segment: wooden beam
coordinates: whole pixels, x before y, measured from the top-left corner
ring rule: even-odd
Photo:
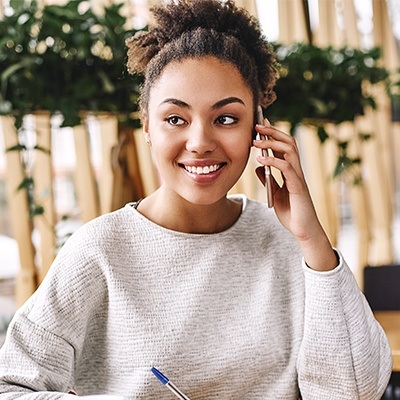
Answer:
[[[144,196],[147,196],[154,192],[160,185],[160,178],[153,161],[150,144],[146,143],[142,130],[138,129],[138,130],[133,131],[133,135],[138,159],[138,164],[143,187]]]
[[[391,104],[385,88],[383,84],[374,88],[374,93],[378,99],[379,108],[377,114],[379,129],[379,133],[378,137],[382,146],[382,151],[381,155],[383,160],[384,172],[387,178],[388,192],[388,198],[387,206],[393,208],[394,187],[395,179],[394,171],[395,159],[398,153],[392,152],[397,142],[394,137],[395,129],[391,120]],[[400,61],[395,37],[393,31],[391,22],[388,15],[387,2],[382,0],[373,0],[373,28],[374,44],[383,50],[382,59],[383,57],[382,65],[392,72],[399,68]]]
[[[29,216],[29,206],[25,190],[16,190],[24,176],[20,156],[20,152],[16,151],[6,152],[6,179],[7,201],[10,214],[10,220],[13,236],[18,244],[20,263],[21,267],[16,280],[16,302],[17,306],[21,306],[30,296],[36,290],[37,282],[35,259],[35,250],[32,241],[32,221]],[[6,150],[18,144],[17,134],[13,118],[9,116],[0,116],[0,120],[2,127],[5,146]]]
[[[118,121],[116,116],[111,114],[102,114],[98,116],[101,139],[101,148],[102,158],[101,171],[98,184],[99,189],[100,213],[103,214],[112,211],[114,172],[112,162],[112,158],[113,148],[118,145]]]
[[[73,128],[77,164],[75,171],[75,182],[79,207],[81,211],[81,218],[84,223],[100,215],[100,210],[98,197],[95,177],[90,158],[90,143],[88,131],[84,125],[80,125]]]
[[[356,119],[356,126],[358,131],[362,132],[375,134],[375,136],[363,143],[363,150],[362,155],[364,182],[368,197],[369,206],[368,208],[369,212],[367,216],[370,223],[371,238],[367,264],[372,265],[390,264],[393,260],[392,235],[391,229],[392,221],[392,212],[388,205],[388,189],[382,159],[381,144],[376,136],[376,132],[381,131],[373,110],[367,109],[366,116]]]
[[[310,13],[309,5],[308,0],[302,0],[303,11],[303,15],[305,23],[308,41],[308,43],[313,44],[313,34],[311,26]]]
[[[124,206],[126,203],[138,200],[144,197],[143,185],[142,184],[143,178],[140,173],[136,147],[132,128],[128,126],[119,125],[119,145],[114,149],[113,154],[114,182],[112,208],[117,209]]]
[[[370,218],[371,212],[365,182],[362,182],[356,185],[352,179],[353,175],[344,178],[345,186],[348,192],[350,205],[352,212],[352,218],[357,230],[357,249],[353,249],[357,254],[356,263],[353,267],[353,272],[360,288],[363,288],[364,272],[364,267],[368,264],[368,260],[370,248],[371,236],[371,223]],[[348,156],[354,158],[363,158],[363,143],[360,138],[358,130],[354,123],[344,123],[338,126],[340,140],[348,142]],[[357,174],[361,177],[363,176],[363,169],[362,165],[354,165],[352,173]]]
[[[303,162],[302,163],[310,191],[316,210],[317,214],[324,229],[333,246],[336,246],[338,233],[338,203],[337,199],[338,193],[336,185],[338,183],[332,179],[333,166],[331,161],[337,157],[337,149],[335,144],[331,141],[327,141],[322,145],[317,137],[316,127],[300,126],[297,131],[296,135],[298,139]]]
[[[235,2],[238,7],[242,7],[246,9],[248,12],[254,16],[257,16],[257,9],[255,0],[235,0]]]
[[[330,179],[335,161],[333,157],[337,152],[333,143],[326,143],[323,147],[319,142],[317,134],[314,130],[307,127],[301,127],[298,131],[302,142],[305,155],[304,169],[317,212],[326,233],[334,246],[337,242],[338,220],[337,183]],[[287,44],[308,41],[307,26],[306,16],[304,12],[304,5],[301,0],[283,0],[278,2],[279,10],[279,21],[280,33],[279,42]],[[313,37],[314,41],[318,40],[327,42],[328,38],[321,39],[321,35],[327,34],[327,31],[319,32],[319,37]],[[313,162],[311,166],[311,159]]]
[[[317,31],[314,37],[314,41],[316,45],[323,46],[339,46],[343,44],[343,39],[340,32],[337,21],[336,13],[335,0],[318,0],[319,18],[319,26]]]
[[[296,42],[307,42],[308,40],[307,23],[304,12],[304,8],[302,0],[279,0],[278,4],[279,24],[279,43],[288,44]]]
[[[34,171],[33,175],[35,183],[35,196],[39,204],[44,207],[44,215],[35,217],[35,227],[38,231],[40,238],[40,246],[38,250],[40,257],[40,263],[38,273],[38,284],[42,281],[51,265],[55,257],[56,247],[56,234],[55,230],[56,220],[56,214],[54,204],[53,177],[53,167],[51,155],[51,125],[50,114],[45,112],[35,114],[36,128],[36,143],[42,150],[36,150],[35,157]]]

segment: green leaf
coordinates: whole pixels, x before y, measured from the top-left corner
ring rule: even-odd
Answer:
[[[33,178],[29,177],[24,177],[24,178],[20,184],[18,185],[17,190],[17,191],[24,190],[29,190],[34,184]]]
[[[23,151],[27,149],[25,145],[21,144],[18,144],[7,148],[6,151],[6,152],[19,151]]]
[[[363,182],[362,177],[359,173],[358,175],[354,176],[353,181],[354,182],[352,182],[354,186],[358,186],[362,185]]]
[[[34,60],[27,58],[26,58],[15,64],[11,65],[2,72],[0,76],[1,76],[1,90],[4,95],[5,93],[8,79],[19,70],[24,68],[34,63]]]
[[[24,9],[27,5],[27,1],[25,0],[10,0],[10,4],[9,2],[10,7],[14,9],[16,11],[20,11]]]
[[[98,73],[98,75],[101,81],[104,92],[109,94],[114,93],[116,89],[115,86],[107,75],[104,71],[100,70]]]
[[[20,62],[12,65],[5,69],[1,74],[1,80],[4,81],[8,80],[10,76],[20,69],[25,67],[27,64],[27,62],[26,61],[22,61]]]
[[[97,89],[97,85],[94,81],[92,76],[87,75],[78,80],[74,89],[74,94],[77,100],[78,99],[84,99],[89,98],[94,95]]]
[[[51,154],[51,151],[50,150],[38,145],[37,145],[33,147],[35,148],[33,149],[40,151],[49,155]]]
[[[44,215],[45,211],[44,207],[42,205],[34,204],[33,204],[30,210],[30,218],[32,219],[37,216]]]
[[[64,119],[62,125],[61,123],[61,127],[73,127],[78,125],[81,123],[81,119],[79,113],[79,105],[76,101],[75,99],[71,99],[65,98],[66,99],[61,99],[60,106],[60,111]]]
[[[351,159],[344,153],[345,154],[340,154],[338,158],[337,163],[334,170],[333,176],[336,177],[340,175],[346,171],[352,164],[352,159]]]
[[[47,5],[45,10],[49,15],[53,15],[63,19],[66,20],[71,20],[73,21],[81,17],[76,8],[73,8],[56,5]]]
[[[322,126],[318,126],[317,133],[319,139],[321,143],[324,143],[329,137],[329,136],[324,127]]]
[[[366,141],[370,140],[373,136],[373,134],[371,133],[360,133],[358,134],[361,141]]]

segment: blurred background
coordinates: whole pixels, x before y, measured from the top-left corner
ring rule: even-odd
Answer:
[[[103,0],[60,1],[0,0],[0,336],[0,344],[13,313],[37,288],[65,240],[82,224],[99,215],[113,210],[149,194],[159,186],[159,178],[141,131],[137,105],[141,77],[128,75],[124,66],[125,54],[124,39],[151,24],[149,8],[158,1],[142,0],[119,1]],[[400,63],[400,0],[236,0],[238,4],[257,17],[266,36],[275,48],[280,66],[280,77],[276,87],[277,101],[264,113],[272,122],[298,140],[308,183],[320,218],[333,244],[343,253],[361,288],[366,290],[365,271],[369,268],[398,266],[400,258]],[[255,156],[252,152],[248,168],[232,191],[244,193],[253,198],[265,200],[265,191],[254,175]],[[399,275],[391,275],[383,281],[399,286]],[[388,289],[374,284],[381,297],[390,296]],[[396,322],[395,340],[399,341],[400,323]],[[391,315],[390,321],[399,321]]]

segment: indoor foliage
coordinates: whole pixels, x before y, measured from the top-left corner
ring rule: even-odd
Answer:
[[[139,122],[136,115],[139,79],[128,75],[125,66],[126,51],[124,42],[127,37],[133,35],[135,31],[125,29],[127,19],[119,13],[122,5],[113,4],[105,8],[101,15],[95,14],[90,7],[90,2],[83,0],[70,1],[63,5],[47,5],[41,8],[36,1],[11,0],[8,12],[0,22],[0,114],[14,114],[18,129],[21,125],[23,116],[38,110],[46,110],[52,114],[61,113],[64,119],[63,126],[74,126],[81,122],[80,117],[81,111],[108,111],[116,113],[122,122],[130,123],[137,127]]]
[[[367,89],[366,83],[373,85],[380,83],[388,84],[389,72],[378,64],[382,61],[380,48],[365,50],[343,47],[338,49],[331,47],[323,48],[303,43],[298,43],[288,46],[275,44],[278,62],[280,63],[280,77],[276,86],[277,100],[267,109],[267,116],[272,121],[286,121],[290,123],[292,136],[295,134],[296,127],[300,124],[307,124],[316,127],[321,144],[330,138],[325,128],[327,122],[337,125],[344,122],[352,122],[359,116],[364,114],[367,107],[376,109],[377,105],[373,96]],[[351,158],[347,151],[349,142],[333,138],[337,141],[339,155],[333,176],[336,176],[361,162],[359,157]],[[365,140],[371,136],[371,132],[361,132],[360,139]],[[360,177],[355,176],[354,181],[358,184]]]
[[[104,8],[101,14],[95,14],[90,6],[90,1],[78,0],[68,2],[64,5],[47,5],[43,7],[34,0],[11,0],[4,17],[0,21],[0,114],[14,116],[18,137],[18,144],[6,151],[20,151],[24,178],[18,189],[26,190],[31,217],[44,214],[44,209],[35,199],[34,181],[32,175],[31,153],[35,151],[50,151],[37,147],[30,148],[24,135],[23,116],[40,111],[48,111],[50,115],[61,114],[63,121],[61,127],[80,125],[83,112],[111,112],[117,115],[120,126],[140,127],[137,102],[141,77],[128,75],[125,65],[126,52],[125,39],[134,34],[134,30],[126,29],[126,18],[121,13],[122,4],[113,4]]]

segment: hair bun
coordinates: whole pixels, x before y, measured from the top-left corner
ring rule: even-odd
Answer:
[[[245,9],[237,7],[234,0],[170,0],[167,4],[161,3],[151,9],[154,16],[154,25],[150,26],[149,30],[138,33],[126,41],[128,49],[128,69],[130,73],[145,73],[150,63],[157,59],[158,55],[172,43],[177,43],[185,36],[207,30],[210,38],[214,32],[230,39],[225,39],[242,48],[248,58],[252,60],[256,71],[252,69],[251,73],[256,77],[260,90],[258,101],[265,107],[274,100],[273,88],[277,74],[275,56],[270,45],[262,33],[257,19],[249,14]]]

